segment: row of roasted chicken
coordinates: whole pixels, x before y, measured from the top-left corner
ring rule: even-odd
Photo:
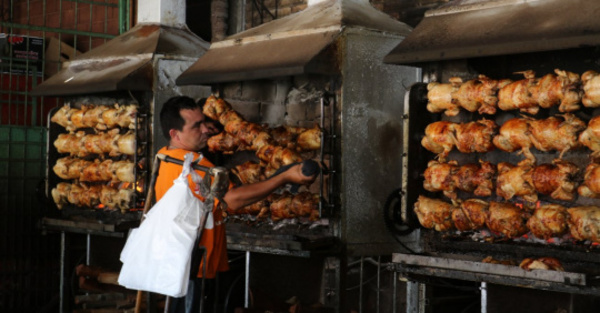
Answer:
[[[91,104],[83,105],[79,108],[73,107],[69,104],[65,104],[51,117],[51,121],[60,125],[70,132],[84,128],[94,128],[97,130],[105,130],[115,128],[119,128],[134,129],[138,110],[138,106],[134,104],[126,105],[115,104],[113,105],[97,105]]]
[[[491,151],[496,148],[508,152],[518,151],[526,156],[529,160],[535,161],[535,157],[529,150],[533,147],[540,151],[546,152],[551,151],[560,151],[560,159],[566,151],[584,146],[590,148],[593,157],[600,153],[600,116],[593,117],[587,124],[572,114],[568,113],[562,115],[552,116],[545,119],[535,119],[527,117],[518,117],[507,120],[499,127],[494,120],[483,119],[475,121],[460,123],[445,121],[437,121],[426,126],[424,136],[420,142],[425,149],[437,154],[438,159],[443,161],[454,148],[463,153],[483,153]]]
[[[224,132],[212,137],[208,141],[208,146],[211,151],[216,152],[231,153],[241,150],[247,150],[254,151],[257,157],[272,171],[276,171],[279,167],[301,161],[303,159],[300,152],[318,150],[321,146],[321,130],[317,125],[313,128],[306,128],[285,126],[271,129],[245,120],[238,112],[232,109],[231,105],[221,98],[210,96],[206,101],[203,107],[203,113],[208,117],[218,122],[224,126]]]
[[[123,134],[121,134],[119,129],[113,129],[106,132],[100,132],[89,134],[83,131],[79,131],[74,133],[65,133],[59,134],[53,144],[57,151],[59,153],[82,158],[92,155],[100,155],[114,157],[125,155],[136,155],[138,147],[135,132],[130,130]]]
[[[53,171],[59,178],[67,180],[78,180],[82,182],[127,182],[131,183],[135,182],[135,164],[129,160],[117,160],[107,159],[103,160],[95,159],[92,161],[68,156],[58,159],[53,167]]]
[[[227,215],[232,216],[249,215],[253,216],[258,220],[265,220],[270,218],[273,221],[279,221],[283,219],[304,218],[310,221],[316,221],[320,218],[319,211],[319,195],[308,191],[304,191],[293,194],[287,191],[280,193],[272,193],[266,198],[237,210],[232,210],[228,208],[226,211]]]
[[[426,228],[438,231],[448,231],[452,230],[467,231],[479,230],[487,228],[494,233],[507,238],[517,238],[529,233],[540,239],[549,239],[555,237],[561,237],[568,234],[576,240],[581,241],[589,240],[595,242],[600,242],[600,207],[594,206],[582,206],[569,208],[556,204],[550,204],[542,205],[532,210],[525,207],[521,208],[514,203],[508,202],[484,201],[480,199],[470,199],[451,203],[441,200],[420,196],[414,206],[414,210],[421,225]]]
[[[68,204],[79,207],[98,208],[102,207],[106,209],[119,209],[124,211],[130,208],[134,195],[134,190],[130,188],[124,188],[114,187],[107,185],[89,185],[82,183],[72,183],[62,182],[55,185],[57,186],[50,191],[53,199],[59,209]]]
[[[524,79],[513,81],[509,79],[494,80],[483,75],[465,82],[459,77],[451,77],[448,83],[433,82],[428,84],[428,99],[427,110],[433,113],[443,112],[448,116],[456,116],[461,109],[482,114],[495,114],[498,109],[505,111],[516,110],[530,114],[537,114],[540,108],[550,108],[557,105],[560,112],[572,112],[580,109],[580,103],[587,107],[600,107],[600,74],[594,71],[587,71],[581,75],[563,70],[555,69],[554,73],[550,73],[541,77],[536,77],[536,73],[530,70],[522,72]]]
[[[594,163],[588,164],[583,175],[583,182],[581,182],[579,167],[571,162],[555,159],[553,163],[548,163],[536,165],[529,160],[523,160],[516,165],[506,162],[501,162],[496,165],[486,161],[482,161],[478,164],[470,163],[459,166],[456,161],[440,162],[433,160],[429,162],[424,174],[424,189],[433,192],[441,192],[450,199],[457,199],[457,191],[462,191],[482,197],[492,196],[493,192],[508,201],[514,197],[519,197],[528,202],[536,202],[539,194],[547,195],[554,199],[568,201],[574,201],[577,192],[580,196],[591,198],[600,198],[600,164]]]

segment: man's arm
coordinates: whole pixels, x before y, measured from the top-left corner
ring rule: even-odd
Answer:
[[[302,164],[298,164],[281,173],[266,180],[252,184],[244,185],[231,189],[225,194],[224,199],[230,209],[236,210],[260,200],[268,196],[279,187],[288,183],[301,184],[310,184],[316,179],[316,175],[306,176],[302,174]]]

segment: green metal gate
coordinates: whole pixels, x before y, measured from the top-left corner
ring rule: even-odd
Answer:
[[[81,53],[85,52],[128,30],[130,26],[130,0],[0,0],[0,312],[58,312],[60,263],[60,234],[42,234],[37,226],[41,217],[57,214],[43,194],[46,174],[46,159],[47,143],[46,132],[48,112],[55,107],[62,105],[64,99],[51,97],[34,97],[29,94],[30,90],[58,71],[62,63]]]

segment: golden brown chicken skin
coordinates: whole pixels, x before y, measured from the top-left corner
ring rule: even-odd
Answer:
[[[529,121],[531,136],[531,141],[535,148],[541,151],[560,151],[559,159],[568,151],[576,148],[580,146],[578,139],[579,133],[586,128],[586,124],[581,120],[572,114],[567,113],[561,116],[553,116],[546,119],[534,120]]]
[[[497,125],[493,120],[481,119],[481,120],[465,123],[456,124],[455,128],[456,148],[463,153],[473,153],[478,152],[483,153],[491,151],[495,148],[493,144],[493,139],[497,132]]]
[[[494,137],[493,140],[494,145],[499,149],[508,152],[514,152],[518,150],[527,158],[535,162],[535,156],[531,153],[530,149],[533,145],[530,137],[531,135],[529,125],[529,120],[525,118],[512,118],[503,123],[499,130],[499,134]]]
[[[458,171],[459,168],[456,161],[450,161],[446,163],[433,160],[428,163],[428,166],[424,173],[424,182],[423,186],[425,190],[433,192],[443,191],[444,195],[452,199],[456,198],[454,174]]]
[[[497,94],[498,90],[511,82],[510,80],[494,80],[489,78],[484,75],[479,75],[478,78],[469,80],[463,83],[459,77],[458,80],[461,83],[457,91],[453,92],[453,102],[457,104],[461,107],[470,112],[477,112],[481,114],[485,114],[492,115],[496,113],[498,100]]]
[[[489,204],[489,216],[486,224],[491,231],[501,234],[508,238],[513,238],[521,236],[529,232],[526,226],[526,222],[529,214],[512,203],[504,203],[492,201]]]
[[[414,206],[414,210],[422,226],[429,229],[433,229],[437,231],[445,231],[454,229],[454,225],[452,221],[452,213],[455,208],[452,204],[436,199],[430,198],[420,195]]]
[[[506,200],[509,200],[516,196],[521,197],[527,201],[532,202],[537,201],[538,197],[532,181],[532,174],[534,166],[532,162],[526,159],[522,161],[517,165],[514,165],[507,162],[502,162],[497,165],[498,175],[496,185],[496,194],[502,197]]]
[[[457,230],[462,231],[467,231],[480,229],[484,227],[489,214],[489,203],[479,199],[467,199],[460,204],[460,206],[452,211],[452,220]]]
[[[425,135],[422,139],[421,143],[424,148],[432,152],[438,154],[439,161],[444,161],[452,149],[454,148],[456,140],[455,135],[455,131],[456,123],[445,121],[438,121],[428,125],[425,130]]]
[[[432,82],[427,85],[428,92],[427,95],[428,102],[426,107],[429,112],[433,113],[437,113],[444,112],[445,115],[450,116],[454,116],[458,114],[460,110],[458,105],[454,103],[453,98],[453,93],[458,90],[458,86],[460,82],[451,83],[443,84],[445,83]]]
[[[600,74],[595,71],[591,70],[583,73],[581,77],[583,94],[582,99],[582,103],[585,107],[589,107],[594,108],[600,106]]]
[[[567,209],[569,216],[568,223],[570,232],[573,238],[581,241],[588,240],[600,243],[600,207],[594,206],[583,206],[579,207],[575,207]]]
[[[538,238],[545,239],[561,236],[568,231],[567,217],[568,219],[567,209],[563,206],[556,204],[547,204],[536,208],[534,212],[527,222],[527,226],[531,233]]]
[[[579,195],[590,198],[600,198],[600,164],[596,163],[590,163],[585,170],[583,183],[579,186],[577,190]]]
[[[579,168],[573,163],[557,159],[551,164],[542,164],[534,167],[532,174],[532,180],[535,190],[539,193],[550,196],[554,199],[569,201],[574,200],[576,191],[578,184],[575,180],[576,175],[579,173]]]
[[[474,194],[474,195],[482,197],[491,196],[494,189],[494,182],[496,174],[496,166],[490,162],[484,161],[480,161],[479,164],[475,163],[471,163],[460,166],[457,172],[453,176],[455,187],[460,190]]]
[[[540,107],[545,108],[549,108],[559,104],[559,112],[570,112],[578,110],[580,108],[579,104],[581,100],[581,94],[579,89],[580,77],[578,74],[562,70],[556,69],[554,71],[555,74],[551,73],[539,78],[536,84],[532,89],[532,96],[537,102]]]
[[[498,90],[498,108],[504,111],[519,110],[522,112],[534,115],[538,113],[539,107],[536,100],[533,96],[531,90],[536,85],[535,72],[531,71],[524,71],[526,72],[521,72],[525,78],[506,85]]]

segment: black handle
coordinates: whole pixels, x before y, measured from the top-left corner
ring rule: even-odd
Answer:
[[[302,169],[302,174],[306,176],[312,176],[319,173],[319,164],[315,161],[311,159],[302,162],[302,166],[301,171]]]
[[[320,169],[319,165],[315,160],[310,159],[299,162],[293,163],[281,167],[272,175],[269,177],[273,177],[280,174],[285,171],[298,164],[302,164],[301,171],[303,175],[308,176],[312,176],[318,174]],[[291,184],[290,191],[296,194],[300,186],[297,184]]]

